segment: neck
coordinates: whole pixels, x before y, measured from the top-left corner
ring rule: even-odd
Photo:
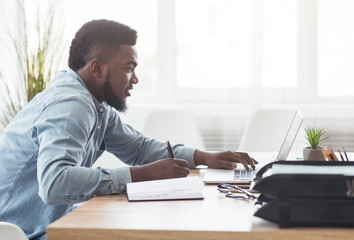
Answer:
[[[86,66],[76,71],[77,73],[82,79],[93,96],[100,102],[104,101],[103,95],[101,90],[101,86],[98,83],[98,82],[91,72],[89,68]]]

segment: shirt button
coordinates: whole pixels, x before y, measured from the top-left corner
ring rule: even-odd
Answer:
[[[99,124],[97,127],[97,129],[98,131],[101,127]]]
[[[124,190],[125,186],[124,188],[124,185],[121,185],[120,188],[122,190]]]
[[[105,110],[102,108],[103,107],[99,108],[99,112],[101,113]]]

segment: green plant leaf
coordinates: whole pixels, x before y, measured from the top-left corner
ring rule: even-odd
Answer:
[[[64,31],[65,25],[62,20],[63,19],[59,0],[50,0],[48,4],[49,8],[44,10],[40,0],[33,1],[31,4],[37,4],[36,11],[31,15],[38,16],[34,26],[28,23],[27,9],[24,8],[24,1],[17,0],[17,8],[23,21],[18,24],[25,29],[25,35],[23,39],[11,35],[10,27],[5,34],[10,40],[12,46],[7,46],[7,49],[14,49],[14,56],[17,56],[18,70],[15,74],[20,81],[16,86],[16,92],[13,91],[9,84],[10,81],[5,80],[3,72],[8,70],[0,67],[0,88],[3,91],[0,97],[0,101],[2,104],[0,110],[2,114],[0,116],[0,135],[5,127],[12,119],[23,107],[28,102],[37,94],[44,90],[49,84],[52,71],[56,71],[62,56],[64,47],[66,46],[67,41],[64,41]],[[46,17],[41,18],[39,13],[41,9],[46,13]],[[29,45],[29,38],[35,36],[34,40]]]
[[[310,126],[305,128],[306,137],[305,135],[305,137],[308,142],[310,148],[312,149],[316,149],[320,147],[328,138],[329,140],[329,136],[325,136],[326,131],[325,130],[325,129],[321,127],[317,127],[315,122],[314,126]]]

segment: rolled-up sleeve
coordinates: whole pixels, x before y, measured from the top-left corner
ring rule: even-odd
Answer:
[[[126,184],[130,182],[132,182],[130,172],[129,167],[120,167],[122,168],[107,169],[107,171],[113,176],[114,182],[113,180],[115,189],[117,189],[117,192],[123,192],[126,190]],[[119,188],[119,191],[118,190]]]

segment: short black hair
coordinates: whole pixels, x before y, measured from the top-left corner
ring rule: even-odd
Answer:
[[[102,19],[98,20],[93,20],[84,24],[76,33],[74,38],[71,43],[68,63],[70,68],[76,71],[82,68],[90,61],[97,56],[94,56],[103,48],[109,51],[113,49],[118,49],[122,45],[130,45],[132,46],[136,44],[137,36],[137,32],[133,29],[123,24],[109,20]]]

